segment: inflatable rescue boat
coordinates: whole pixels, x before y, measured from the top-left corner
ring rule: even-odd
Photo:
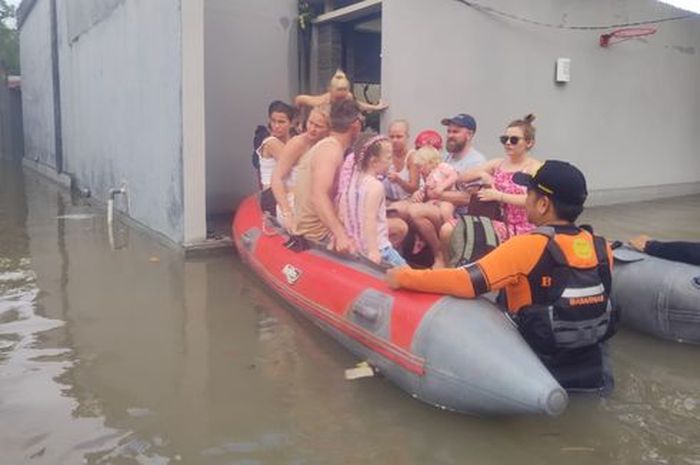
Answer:
[[[383,270],[315,248],[296,253],[283,245],[288,239],[280,234],[263,234],[263,215],[256,197],[250,197],[241,204],[233,221],[232,232],[240,256],[274,291],[359,357],[415,398],[444,409],[478,415],[559,414],[567,407],[567,394],[521,337],[511,320],[491,302],[485,299],[466,300],[443,296],[392,290],[385,284]]]
[[[654,257],[625,246],[613,250],[615,261],[613,272],[612,301],[621,311],[621,320],[624,325],[663,339],[687,343],[700,344],[700,267]]]

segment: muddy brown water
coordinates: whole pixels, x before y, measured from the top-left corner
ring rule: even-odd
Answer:
[[[0,165],[0,464],[379,464],[592,464],[700,464],[700,347],[673,344],[624,330],[613,339],[612,350],[617,386],[610,399],[574,397],[568,410],[558,418],[535,417],[482,419],[444,412],[418,402],[380,377],[347,382],[342,374],[358,360],[279,299],[232,256],[190,261],[139,231],[119,226],[116,251],[109,245],[104,212],[72,197],[43,179],[10,165]],[[594,209],[585,216],[610,237],[624,237],[645,230],[661,238],[700,239],[700,196]]]

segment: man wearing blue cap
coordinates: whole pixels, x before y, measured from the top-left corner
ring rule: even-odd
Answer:
[[[453,166],[459,174],[486,162],[486,158],[471,145],[477,127],[475,119],[471,115],[464,113],[459,113],[453,117],[441,119],[441,124],[447,127],[446,134],[446,146],[447,152],[444,157],[444,161]],[[436,205],[429,203],[420,203],[409,206],[409,213],[412,223],[421,237],[425,240],[434,256],[434,268],[440,268],[445,266],[445,259],[439,236],[439,231],[443,225],[439,209]],[[440,199],[455,204],[457,213],[465,213],[463,210],[469,202],[470,193],[468,189],[460,190],[455,189],[442,192]]]
[[[539,227],[531,233],[514,236],[478,261],[453,269],[431,270],[413,270],[407,267],[388,270],[388,280],[390,287],[411,289],[425,292],[450,294],[461,298],[474,298],[490,291],[500,291],[499,302],[517,324],[521,334],[564,388],[571,390],[600,390],[606,394],[612,387],[612,375],[607,367],[603,342],[614,334],[618,317],[609,299],[612,283],[612,251],[603,237],[593,235],[589,228],[580,228],[574,224],[583,209],[587,194],[585,177],[575,166],[563,161],[547,160],[533,176],[519,171],[513,177],[514,182],[527,187],[526,210],[529,221]]]

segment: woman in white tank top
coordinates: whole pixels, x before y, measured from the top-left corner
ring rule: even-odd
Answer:
[[[270,188],[272,174],[274,170],[278,158],[290,137],[294,112],[293,107],[281,101],[273,101],[268,108],[268,126],[270,130],[270,136],[265,139],[255,151],[259,158],[260,173],[260,184],[263,190]]]

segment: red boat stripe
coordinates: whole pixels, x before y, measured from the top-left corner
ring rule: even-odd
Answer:
[[[275,288],[280,294],[291,302],[296,304],[316,318],[320,319],[374,351],[411,372],[422,376],[425,372],[425,360],[397,346],[346,320],[342,317],[300,294],[282,283],[249,253],[246,249],[241,246],[240,242],[236,239],[238,250],[242,252],[249,263],[265,280],[268,284]]]

